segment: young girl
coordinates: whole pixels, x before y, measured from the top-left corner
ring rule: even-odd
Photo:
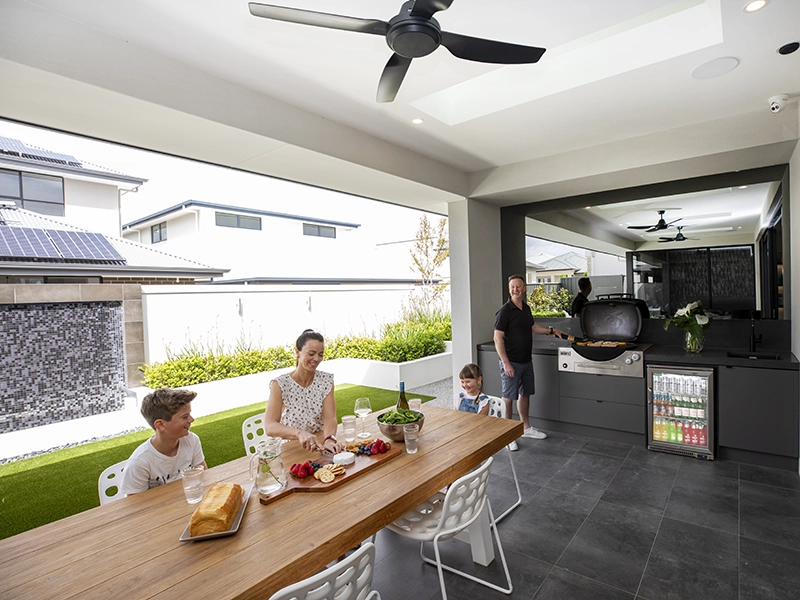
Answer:
[[[455,408],[460,411],[480,414],[485,415],[489,415],[489,396],[482,393],[482,371],[478,365],[470,363],[464,366],[459,374],[460,381],[463,391],[458,394],[455,401]]]

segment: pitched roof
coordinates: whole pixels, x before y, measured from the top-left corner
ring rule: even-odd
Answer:
[[[560,271],[564,270],[585,271],[587,267],[585,256],[573,251],[563,254],[552,258],[542,263],[541,271]]]
[[[24,259],[0,260],[0,275],[37,275],[135,277],[220,277],[230,269],[216,268],[188,259],[177,256],[125,239],[111,236],[103,236],[108,242],[124,259],[124,264],[112,264],[85,259],[78,261],[66,261],[62,259],[46,259],[28,260]],[[53,230],[89,233],[93,232],[17,207],[11,203],[0,203],[0,227],[23,228],[38,230]]]
[[[34,170],[61,175],[102,180],[108,182],[112,182],[123,188],[131,189],[145,183],[147,179],[132,176],[94,165],[89,166],[84,162],[71,155],[55,152],[35,146],[31,146],[17,139],[0,136],[0,164],[7,167],[23,170]]]
[[[155,220],[159,220],[168,215],[174,213],[179,212],[193,206],[227,211],[231,212],[297,220],[319,224],[338,226],[352,228],[359,228],[360,224],[347,222],[343,222],[326,219],[321,218],[242,207],[214,203],[196,200],[187,200],[187,201],[162,210],[138,219],[123,225],[121,229],[126,230]]]

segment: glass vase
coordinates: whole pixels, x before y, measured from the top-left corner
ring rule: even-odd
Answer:
[[[698,353],[703,349],[704,341],[703,339],[699,337],[688,331],[685,332],[684,345],[686,352],[691,354]]]

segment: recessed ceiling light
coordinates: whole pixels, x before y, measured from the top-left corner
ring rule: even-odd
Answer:
[[[800,42],[792,42],[784,45],[779,48],[777,52],[782,55],[788,55],[793,53],[800,48]]]
[[[585,209],[591,209],[591,206],[586,206]]]
[[[763,8],[768,4],[768,0],[752,0],[745,5],[743,10],[748,13],[755,12]]]
[[[745,185],[742,185],[741,187],[740,185],[738,189],[745,189],[749,186]]]
[[[418,125],[424,123],[424,120],[420,118],[416,118],[412,120],[412,123]]]
[[[700,80],[710,79],[718,77],[728,73],[737,67],[739,62],[735,57],[719,57],[702,64],[695,68],[691,74],[693,78]]]

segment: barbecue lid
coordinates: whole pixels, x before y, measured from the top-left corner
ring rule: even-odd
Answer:
[[[581,327],[584,333],[584,337],[595,340],[622,341],[626,342],[635,341],[640,332],[642,324],[642,316],[634,300],[624,299],[607,299],[591,301],[585,304],[581,314]]]

